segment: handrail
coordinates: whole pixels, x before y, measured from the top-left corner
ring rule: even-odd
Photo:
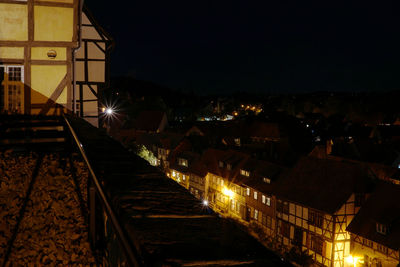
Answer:
[[[62,115],[69,129],[86,164],[88,168],[97,191],[105,207],[107,213],[110,218],[113,225],[117,233],[117,235],[121,242],[126,253],[127,259],[131,266],[139,267],[142,266],[137,259],[139,257],[134,254],[137,254],[136,250],[132,249],[131,245],[126,237],[122,228],[101,186],[93,170],[80,141],[78,137],[65,115]]]

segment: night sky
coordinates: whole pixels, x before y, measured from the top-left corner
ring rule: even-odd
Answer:
[[[189,91],[227,93],[236,91],[267,92],[350,91],[393,90],[400,89],[400,28],[399,17],[394,6],[377,0],[374,5],[368,5],[365,1],[358,4],[349,4],[356,1],[343,1],[342,5],[335,1],[277,1],[225,0],[152,1],[144,0],[121,1],[85,0],[86,4],[100,23],[114,37],[116,45],[112,55],[112,76],[129,75],[138,79],[150,81],[173,88]]]

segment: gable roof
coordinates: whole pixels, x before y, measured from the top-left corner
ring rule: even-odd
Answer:
[[[384,182],[380,182],[375,191],[364,204],[358,213],[347,228],[347,231],[386,246],[393,249],[398,250],[400,249],[400,186],[391,184]],[[376,232],[376,223],[386,224],[388,227],[388,231],[386,235],[381,234]]]
[[[320,159],[309,157],[303,157],[298,162],[285,176],[277,182],[276,192],[277,196],[331,214],[335,212],[345,203],[352,193],[359,193],[368,192],[372,183],[368,175],[368,171],[365,165],[344,161],[324,159]]]

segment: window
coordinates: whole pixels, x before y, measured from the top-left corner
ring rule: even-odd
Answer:
[[[242,169],[241,168],[240,173],[241,175],[249,177],[250,176],[250,172]]]
[[[323,242],[322,238],[321,238],[317,236],[312,236],[311,239],[311,249],[317,253],[322,255],[323,247]]]
[[[183,176],[183,181],[187,180],[186,179],[186,176],[184,174]]]
[[[311,225],[313,225],[317,227],[322,228],[323,222],[323,215],[317,212],[313,211],[309,211],[308,218],[310,226]]]
[[[289,238],[290,236],[290,224],[287,222],[281,221],[281,227],[280,232],[282,236]]]
[[[232,165],[231,164],[227,164],[227,170],[231,170],[232,169]]]
[[[267,227],[270,228],[272,228],[272,218],[270,216],[263,214],[262,217],[262,224]]]
[[[271,205],[271,201],[270,197],[266,197],[266,205],[269,206]]]
[[[288,214],[289,212],[289,203],[285,201],[286,202],[283,202],[282,208],[282,212]]]
[[[172,171],[172,177],[175,177],[176,176],[176,172],[174,171]]]
[[[271,182],[272,181],[268,178],[264,177],[263,180],[263,182],[270,184]]]
[[[246,195],[249,196],[250,196],[250,188],[246,188]]]
[[[178,163],[180,166],[184,166],[187,167],[188,165],[188,161],[187,160],[182,158],[178,158]]]
[[[254,211],[254,219],[257,220],[258,220],[258,211],[256,208]]]
[[[265,204],[266,204],[266,199],[265,195],[262,195],[262,203]]]
[[[224,167],[224,163],[221,161],[219,161],[219,167],[222,168]]]
[[[254,191],[254,195],[253,196],[255,200],[257,200],[258,196],[256,191]]]
[[[24,75],[23,69],[24,70],[23,66],[12,66],[0,65],[0,110],[4,110],[3,109],[15,112],[22,113],[23,111],[24,92],[23,87],[24,78],[23,73]]]
[[[369,247],[373,247],[373,242],[372,241],[365,238],[363,238],[362,243],[363,245]]]
[[[376,224],[376,231],[381,234],[386,235],[387,233],[387,226],[385,224],[377,223]]]

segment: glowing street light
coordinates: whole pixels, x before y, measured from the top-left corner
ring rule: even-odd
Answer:
[[[208,204],[209,204],[207,200],[203,200],[203,204],[204,206],[208,206]]]
[[[114,111],[113,110],[112,108],[106,108],[105,113],[108,115],[112,115]]]
[[[234,192],[231,190],[225,187],[224,187],[222,191],[224,195],[229,196],[231,199],[234,195]]]

